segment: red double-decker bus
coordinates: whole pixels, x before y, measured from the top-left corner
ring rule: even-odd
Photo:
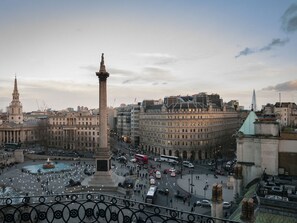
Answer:
[[[148,164],[148,156],[147,155],[139,154],[135,154],[135,158],[137,163],[142,164]]]

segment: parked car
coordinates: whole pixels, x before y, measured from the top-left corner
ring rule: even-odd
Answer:
[[[226,209],[230,208],[231,207],[231,203],[229,202],[224,201],[223,204],[223,208]]]
[[[210,201],[208,200],[198,200],[195,204],[197,205],[195,206],[207,207],[211,207],[212,206]]]

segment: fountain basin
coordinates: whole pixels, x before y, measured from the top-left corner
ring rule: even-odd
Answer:
[[[63,163],[55,163],[54,165],[49,168],[45,168],[44,165],[46,164],[39,164],[24,166],[22,169],[23,171],[28,172],[32,174],[40,174],[55,173],[59,172],[70,171],[73,167],[67,164]]]

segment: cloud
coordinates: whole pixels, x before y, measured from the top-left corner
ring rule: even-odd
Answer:
[[[109,73],[113,75],[113,74],[128,75],[134,74],[134,71],[121,69],[113,68],[111,68],[107,70]]]
[[[281,23],[282,21],[281,28],[287,33],[292,33],[296,31],[297,31],[297,4],[292,4],[285,12],[281,18]],[[256,53],[260,52],[269,51],[278,46],[282,46],[286,45],[289,41],[288,37],[285,39],[275,38],[270,43],[263,47],[253,50],[247,47],[236,55],[235,58],[237,58],[241,56],[245,56]]]
[[[130,78],[123,81],[122,84],[141,83],[146,83],[144,84],[151,83],[154,85],[159,84],[167,84],[168,81],[170,81],[174,80],[174,78],[170,70],[165,69],[157,67],[144,67],[140,73],[142,73],[138,75],[132,76]]]
[[[237,58],[241,56],[246,56],[248,55],[257,53],[262,52],[269,51],[276,47],[280,47],[286,45],[289,41],[289,39],[288,38],[284,39],[277,38],[273,39],[272,40],[269,44],[268,44],[260,48],[253,49],[249,48],[248,47],[238,53],[239,54],[234,57]]]
[[[245,48],[244,50],[240,51],[238,55],[234,57],[237,58],[241,56],[246,56],[250,54],[253,54],[255,51],[249,48]]]
[[[267,87],[262,89],[262,90],[275,91],[297,91],[297,80],[293,80],[291,81],[290,81],[278,84],[274,86],[269,86]]]
[[[150,62],[155,65],[165,65],[173,63],[177,61],[177,58],[175,56],[167,54],[157,53],[141,53],[143,54],[138,54],[136,55],[143,58],[147,61],[145,62]]]
[[[98,71],[99,69],[99,67],[97,66],[91,65],[87,65],[85,66],[80,66],[80,69],[83,69],[93,73],[94,72]]]
[[[261,51],[268,51],[272,49],[274,47],[280,46],[284,46],[285,44],[289,42],[289,41],[288,37],[287,39],[280,40],[282,39],[276,38],[278,39],[273,39],[268,45],[263,47],[260,49],[258,50]]]
[[[288,33],[291,33],[296,31],[297,29],[297,4],[292,4],[285,12],[281,18],[282,22],[282,24],[281,26],[284,31]]]

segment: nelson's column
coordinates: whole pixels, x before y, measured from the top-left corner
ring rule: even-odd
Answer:
[[[108,144],[107,113],[107,78],[109,77],[109,73],[106,71],[104,63],[104,53],[101,57],[100,70],[96,74],[99,79],[99,111],[100,115],[99,120],[99,148],[95,150],[95,163],[96,169],[94,175],[89,178],[86,178],[82,183],[82,185],[88,187],[84,189],[93,190],[110,191],[116,191],[118,187],[118,183],[124,181],[124,178],[113,173],[111,169],[111,152]]]

